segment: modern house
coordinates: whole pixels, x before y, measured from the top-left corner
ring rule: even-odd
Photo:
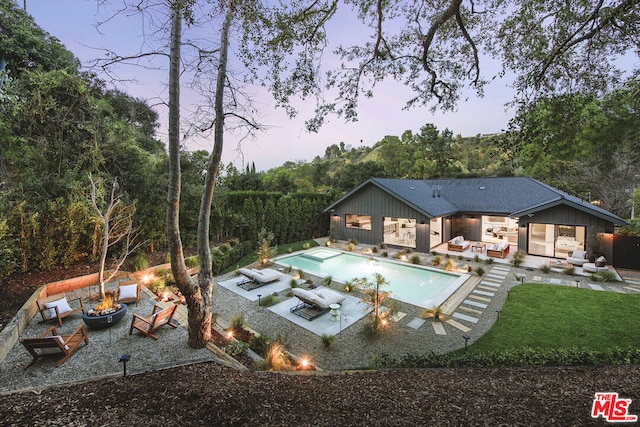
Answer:
[[[336,237],[341,240],[353,239],[361,243],[378,245],[382,243],[411,248],[419,252],[427,252],[459,235],[466,241],[492,244],[508,242],[512,252],[523,249],[527,254],[557,258],[566,258],[570,251],[591,249],[611,258],[612,235],[615,225],[627,224],[623,219],[588,202],[533,179],[525,177],[484,177],[465,179],[439,179],[433,180],[372,178],[364,182],[327,208]]]

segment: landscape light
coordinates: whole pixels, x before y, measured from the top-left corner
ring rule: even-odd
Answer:
[[[465,351],[467,351],[467,347],[468,341],[470,338],[471,337],[466,334],[462,336],[465,341]]]
[[[128,361],[129,361],[131,356],[127,354],[120,356],[119,361],[123,363],[123,377],[126,377],[127,372],[126,369],[126,365]]]

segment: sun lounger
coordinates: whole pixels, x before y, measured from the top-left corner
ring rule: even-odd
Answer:
[[[281,273],[272,269],[264,269],[260,270],[254,269],[240,268],[239,271],[246,279],[237,284],[240,287],[248,291],[255,289],[278,280],[282,277]]]
[[[343,295],[327,288],[319,288],[311,290],[307,290],[300,288],[293,288],[292,294],[299,299],[299,303],[290,309],[291,312],[308,320],[312,320],[330,310],[332,304],[340,304],[347,298]]]

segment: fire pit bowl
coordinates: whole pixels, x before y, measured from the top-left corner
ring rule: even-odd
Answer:
[[[120,308],[110,313],[102,315],[91,315],[87,313],[83,313],[82,317],[85,324],[92,330],[96,330],[105,329],[115,325],[125,316],[127,309],[127,305],[123,303]]]

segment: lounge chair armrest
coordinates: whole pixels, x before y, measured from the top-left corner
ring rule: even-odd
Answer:
[[[72,335],[77,335],[77,334],[85,336],[86,334],[85,326],[84,324],[80,324],[71,334]]]
[[[40,337],[41,338],[46,338],[47,336],[47,335],[51,334],[52,336],[59,335],[57,331],[54,326],[50,326]]]
[[[154,324],[146,318],[134,313],[133,316],[134,319],[137,319],[142,321],[150,325]]]

